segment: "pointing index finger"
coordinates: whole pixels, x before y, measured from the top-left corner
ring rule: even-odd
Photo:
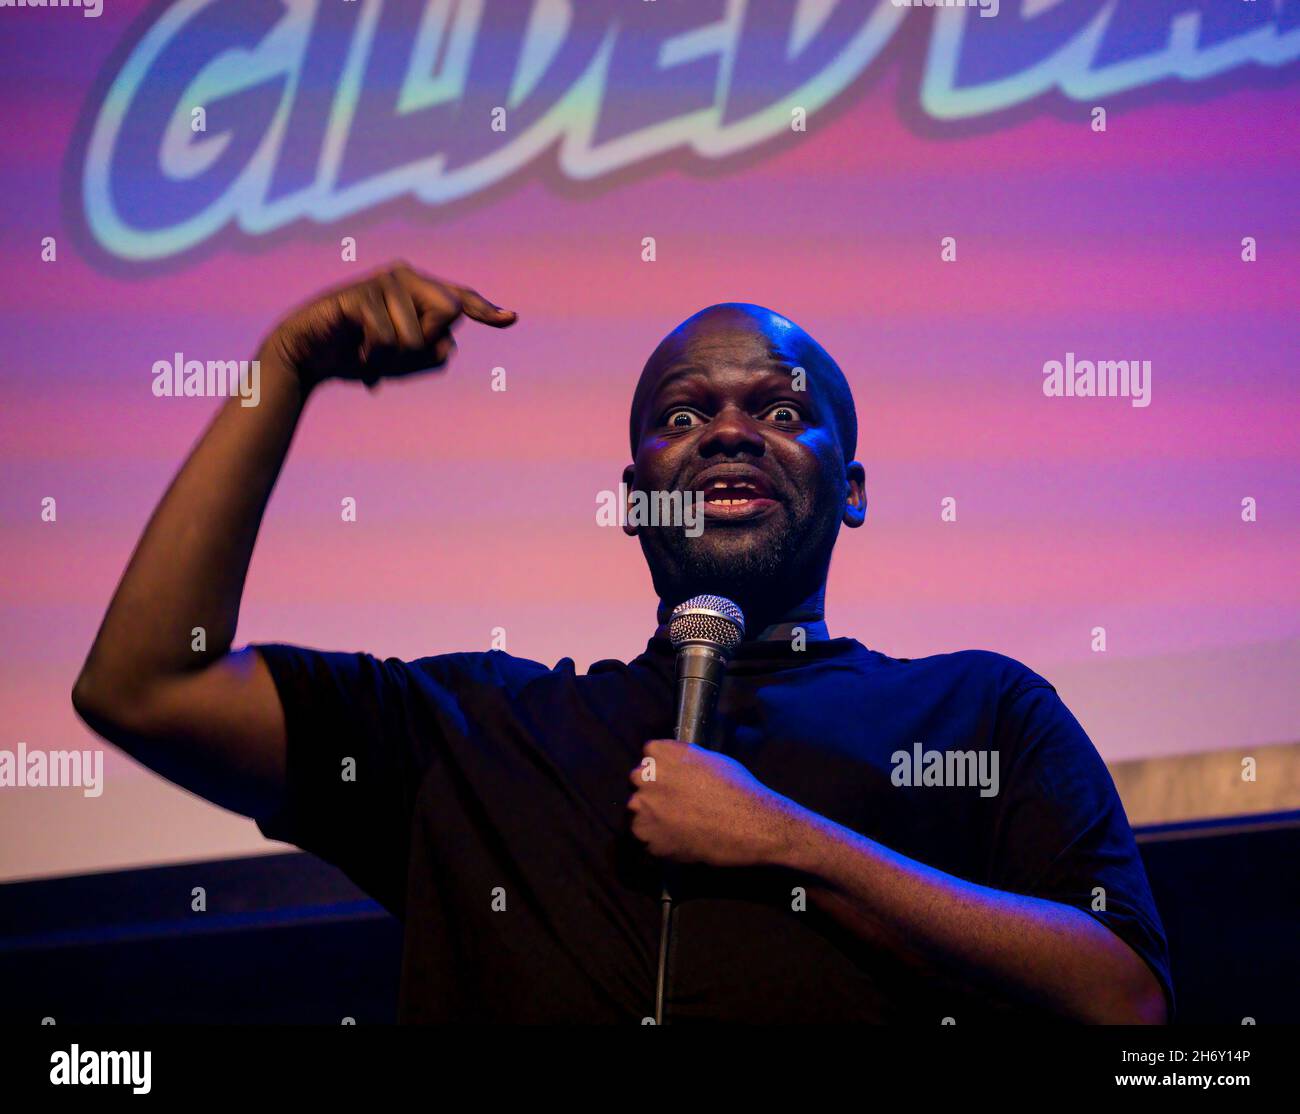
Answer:
[[[482,323],[499,328],[511,326],[517,319],[515,311],[502,308],[489,301],[472,288],[461,286],[453,286],[452,288],[460,298],[463,310],[466,315]]]
[[[427,312],[441,318],[444,325],[450,325],[463,313],[478,321],[496,327],[505,327],[514,323],[518,314],[495,305],[471,288],[422,273],[404,263],[395,268],[395,273],[414,299],[423,321]]]

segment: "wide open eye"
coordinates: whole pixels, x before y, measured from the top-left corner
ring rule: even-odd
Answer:
[[[670,411],[664,416],[663,423],[666,427],[674,429],[688,429],[702,423],[702,419],[694,411],[679,407]]]
[[[763,415],[764,420],[768,420],[781,424],[796,424],[803,421],[803,414],[799,407],[789,403],[779,403],[769,408]]]

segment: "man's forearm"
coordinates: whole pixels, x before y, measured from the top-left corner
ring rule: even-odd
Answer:
[[[1165,1007],[1161,990],[1147,966],[1124,942],[1083,911],[1046,900],[1013,894],[968,882],[911,859],[789,801],[772,856],[773,862],[808,877],[811,898],[859,937],[884,946],[908,961],[940,971],[953,979],[1078,1020],[1099,1023],[1164,1023]]]
[[[91,704],[111,693],[114,700],[130,700],[136,690],[155,679],[197,668],[227,653],[234,637],[244,582],[264,508],[283,463],[306,397],[296,373],[265,348],[260,355],[261,394],[258,406],[244,408],[239,397],[230,398],[212,422],[159,503],[131,559],[106,614],[79,681],[80,698]],[[204,628],[206,648],[192,650],[192,629]]]

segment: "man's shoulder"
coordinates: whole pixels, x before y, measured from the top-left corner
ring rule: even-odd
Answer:
[[[484,651],[458,651],[435,654],[408,661],[390,659],[389,664],[418,676],[444,682],[453,679],[497,686],[516,692],[531,684],[548,679],[571,679],[574,675],[574,662],[566,657],[552,666],[498,649]]]
[[[918,679],[963,686],[970,685],[994,689],[1001,695],[1015,699],[1029,689],[1040,688],[1056,691],[1049,681],[1019,660],[998,652],[980,649],[969,649],[913,658],[885,658],[892,664]]]

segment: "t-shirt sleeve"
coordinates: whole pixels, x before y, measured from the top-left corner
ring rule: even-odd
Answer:
[[[1174,998],[1166,939],[1133,834],[1110,773],[1086,733],[1051,685],[1032,673],[1011,692],[1000,723],[1003,760],[1010,758],[1000,798],[991,874],[995,887],[1069,905],[1089,914],[1127,943],[1149,966],[1164,992],[1169,1016],[1173,1016]]]
[[[400,916],[404,906],[412,815],[421,780],[436,756],[437,740],[461,714],[451,662],[460,655],[447,655],[445,669],[417,673],[410,664],[394,659],[382,660],[369,654],[329,652],[281,644],[259,644],[254,647],[266,663],[277,687],[286,720],[287,760],[285,794],[278,813],[256,821],[264,836],[299,846],[339,868],[386,908]]]

